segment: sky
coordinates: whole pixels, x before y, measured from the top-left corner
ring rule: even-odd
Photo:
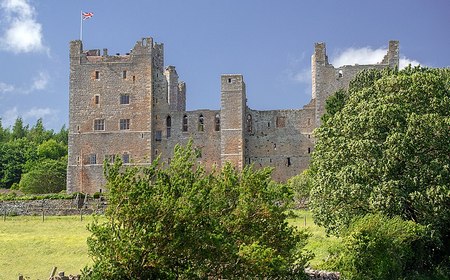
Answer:
[[[315,42],[325,42],[330,63],[337,67],[342,65],[375,63],[380,61],[386,52],[389,40],[400,40],[401,66],[409,64],[433,67],[450,67],[450,0],[382,0],[372,1],[350,0],[225,0],[221,1],[207,0],[127,0],[0,0],[0,116],[3,127],[10,127],[19,116],[32,127],[41,117],[46,128],[58,130],[68,122],[69,68],[69,41],[80,39],[80,11],[95,13],[93,17],[83,22],[83,49],[108,49],[109,54],[126,53],[143,37],[153,37],[156,42],[164,43],[165,65],[175,65],[180,79],[187,83],[187,110],[206,109],[220,109],[220,74],[242,74],[246,83],[248,107],[258,110],[285,109],[300,109],[311,100],[311,81],[310,66]]]

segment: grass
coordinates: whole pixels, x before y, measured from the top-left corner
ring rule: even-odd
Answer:
[[[93,216],[84,216],[81,222],[79,216],[70,216],[62,217],[54,216],[46,217],[44,223],[41,216],[30,217],[17,216],[15,217],[6,217],[6,221],[0,220],[0,280],[17,279],[19,274],[26,276],[33,280],[40,279],[48,279],[51,271],[54,266],[58,267],[57,271],[65,271],[66,275],[73,274],[79,274],[81,269],[90,263],[87,250],[86,238],[90,235],[85,226],[93,220]],[[319,269],[322,262],[328,255],[327,249],[331,246],[338,243],[340,239],[326,236],[324,228],[315,225],[310,212],[306,211],[295,210],[297,217],[288,219],[289,223],[300,228],[307,228],[312,235],[309,240],[306,249],[314,252],[315,256],[310,262],[311,267]]]
[[[315,254],[314,258],[310,262],[310,266],[315,269],[320,269],[321,263],[328,258],[328,248],[337,244],[340,243],[340,239],[332,236],[327,236],[324,228],[316,225],[313,220],[311,212],[304,210],[295,210],[294,212],[298,217],[288,219],[289,223],[301,229],[306,228],[312,235],[309,239],[305,249],[311,251]]]
[[[58,267],[57,272],[61,271],[65,271],[66,275],[80,273],[80,269],[90,263],[87,250],[86,238],[90,235],[86,228],[87,224],[94,219],[90,216],[85,216],[81,222],[79,216],[72,216],[62,217],[56,216],[46,217],[44,223],[41,217],[17,216],[15,217],[6,217],[6,221],[0,218],[0,280],[18,279],[19,274],[28,277],[33,280],[38,279],[48,279],[53,267]]]

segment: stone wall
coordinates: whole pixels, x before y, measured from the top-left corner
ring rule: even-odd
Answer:
[[[80,213],[84,215],[97,214],[103,214],[106,207],[106,202],[98,199],[90,199],[85,203],[76,199],[44,199],[46,200],[0,201],[0,215],[5,216],[38,216],[43,214],[46,216],[57,216],[80,215]]]

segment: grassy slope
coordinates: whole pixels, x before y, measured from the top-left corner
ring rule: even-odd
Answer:
[[[19,274],[35,279],[48,279],[53,267],[57,266],[59,271],[65,271],[66,275],[73,274],[79,274],[80,269],[89,263],[87,252],[86,240],[89,234],[86,228],[87,223],[92,221],[92,217],[86,216],[81,222],[79,216],[72,216],[70,217],[46,217],[45,222],[42,222],[42,217],[7,217],[5,222],[1,216],[0,223],[0,280],[17,279]]]
[[[326,259],[328,255],[328,248],[340,242],[339,238],[328,236],[327,238],[324,228],[315,225],[310,211],[305,211],[301,210],[297,210],[293,212],[299,217],[293,218],[289,218],[288,221],[289,223],[298,227],[302,229],[306,227],[312,236],[309,238],[308,243],[305,248],[306,249],[313,252],[315,256],[310,262],[310,266],[316,269],[320,269],[320,265],[322,261]],[[305,225],[305,215],[306,217],[306,226]]]

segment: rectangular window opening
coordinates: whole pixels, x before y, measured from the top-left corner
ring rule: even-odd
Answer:
[[[94,101],[97,106],[99,103],[99,95],[95,95],[94,100],[96,101]]]
[[[98,80],[99,80],[100,76],[98,75],[100,75],[99,71],[95,71],[95,79]]]
[[[105,120],[103,119],[98,119],[94,120],[94,130],[97,131],[104,131],[105,129]]]
[[[130,96],[127,94],[123,94],[121,95],[120,96],[120,104],[129,104],[130,102]]]
[[[125,79],[127,78],[127,72],[125,69],[122,73],[122,78]]]
[[[119,126],[120,130],[129,130],[130,128],[130,119],[120,119]]]
[[[287,165],[288,167],[291,166],[291,159],[289,156],[287,159]]]
[[[155,140],[158,141],[162,141],[162,132],[163,131],[159,130],[155,132]]]
[[[122,156],[122,161],[124,164],[129,163],[129,161],[130,155],[128,153],[124,153]]]
[[[98,163],[96,161],[96,154],[90,154],[88,158],[88,163],[90,164],[94,164]]]

